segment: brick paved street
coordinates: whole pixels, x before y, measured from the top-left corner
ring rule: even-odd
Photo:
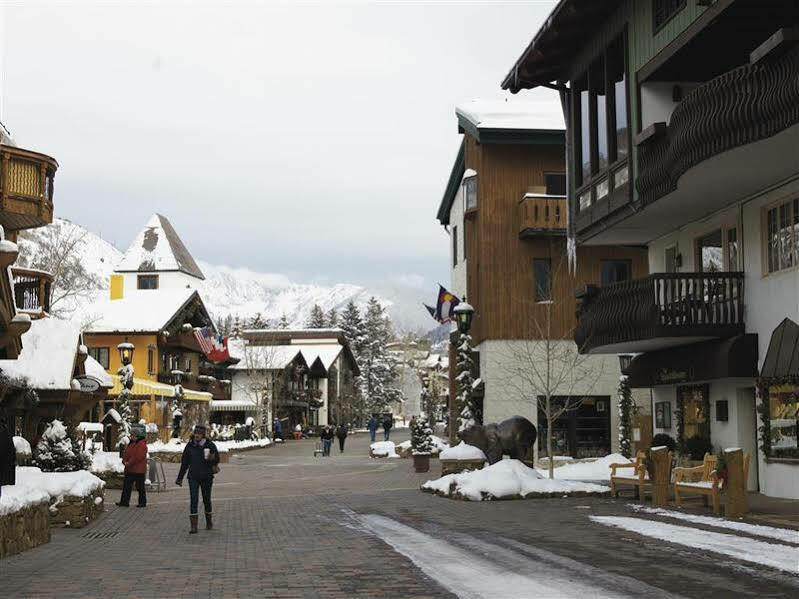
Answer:
[[[696,597],[797,596],[799,584],[789,573],[592,523],[590,515],[638,516],[624,499],[556,499],[474,503],[448,500],[417,491],[419,484],[431,476],[413,474],[410,460],[372,460],[367,457],[369,439],[362,434],[348,440],[347,452],[326,459],[312,457],[313,441],[301,441],[233,457],[223,468],[214,487],[216,529],[188,536],[188,488],[150,494],[147,510],[115,508],[119,491],[107,492],[107,513],[84,530],[54,529],[51,543],[1,562],[2,597],[342,597],[482,597],[486,593],[457,586],[478,570],[485,570],[487,580],[521,581],[511,590],[497,590],[495,597],[573,596],[580,585],[593,589],[584,596],[675,596]],[[168,465],[168,477],[173,481],[177,466]]]

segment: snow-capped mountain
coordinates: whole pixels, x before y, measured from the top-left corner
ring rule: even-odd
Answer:
[[[314,304],[319,304],[326,312],[334,308],[340,311],[351,299],[360,306],[364,305],[373,294],[387,309],[397,330],[421,332],[434,328],[434,323],[421,305],[422,297],[414,295],[415,289],[408,289],[402,294],[390,292],[395,301],[388,300],[378,292],[358,285],[343,283],[327,286],[293,282],[283,274],[254,272],[250,269],[213,265],[198,259],[197,263],[205,276],[205,281],[198,281],[197,287],[209,311],[218,319],[230,314],[245,319],[260,313],[264,319],[278,320],[284,314],[292,326],[303,326]],[[122,259],[123,253],[106,240],[76,224],[64,219],[57,219],[49,226],[20,233],[20,265],[29,265],[36,262],[36,257],[51,250],[55,246],[74,243],[81,262],[92,279],[92,287],[87,294],[96,297],[107,293],[110,275]]]

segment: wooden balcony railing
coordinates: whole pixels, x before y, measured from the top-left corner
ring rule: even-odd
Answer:
[[[224,384],[219,380],[209,376],[192,372],[190,373],[184,372],[181,378],[181,385],[196,391],[202,391],[211,393],[214,400],[220,400],[231,399],[231,389],[229,385]],[[159,372],[157,375],[158,382],[171,385],[175,384],[173,375],[169,372]]]
[[[12,273],[14,281],[14,291],[16,309],[27,313],[33,318],[40,318],[50,312],[50,300],[53,277],[50,273],[40,270],[17,267],[12,267]]]
[[[658,273],[639,280],[626,281],[600,288],[591,285],[577,294],[579,300],[575,340],[582,353],[634,353],[701,340],[733,336],[744,332],[743,272],[717,272],[713,273]]]
[[[522,239],[543,234],[552,235],[566,234],[567,208],[566,199],[561,197],[528,193],[522,199],[519,203],[519,235]]]
[[[53,181],[58,165],[55,159],[43,154],[5,145],[0,145],[0,224],[9,232],[43,226],[52,222],[53,214]]]
[[[639,136],[639,165],[636,186],[641,201],[646,205],[677,189],[678,180],[686,171],[711,157],[731,149],[767,138],[799,122],[799,46],[779,55],[768,56],[757,62],[739,67],[721,75],[688,93],[672,113],[668,127],[659,124]]]

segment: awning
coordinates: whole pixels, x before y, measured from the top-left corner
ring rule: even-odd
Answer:
[[[660,385],[679,384],[726,378],[757,378],[757,334],[745,334],[726,339],[697,343],[650,352],[636,356],[625,371],[633,388],[646,388]]]
[[[786,317],[773,331],[761,372],[761,377],[768,379],[783,379],[789,377],[799,377],[799,325]]]
[[[257,411],[257,406],[253,402],[246,400],[211,400],[209,408],[211,412],[230,411],[236,411],[253,412]]]
[[[146,396],[175,397],[175,386],[153,381],[134,377],[134,383],[131,391],[134,396]],[[184,392],[183,399],[195,401],[211,401],[212,393],[192,390],[183,387]],[[119,395],[122,389],[122,387],[119,375],[112,375],[113,386],[109,391],[109,395]]]

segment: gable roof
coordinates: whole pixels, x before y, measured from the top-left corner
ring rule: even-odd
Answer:
[[[79,344],[80,327],[76,323],[50,318],[43,318],[32,321],[30,330],[23,335],[24,345],[17,360],[0,360],[0,369],[11,378],[27,379],[29,385],[36,390],[71,390]]]
[[[137,236],[114,271],[119,272],[181,272],[200,279],[205,277],[188,250],[167,218],[159,214],[154,214]]]
[[[299,356],[305,365],[310,365],[310,362],[305,359],[300,350],[302,346],[292,345],[253,345],[240,338],[231,338],[228,342],[231,355],[235,354],[241,360],[237,363],[229,366],[230,370],[244,371],[251,370],[283,370]]]
[[[565,125],[561,111],[557,110],[554,114],[541,110],[542,104],[526,97],[506,98],[496,99],[476,99],[456,106],[456,114],[460,131],[468,133],[481,144],[493,143],[500,144],[542,144],[563,145],[565,140]]]
[[[189,288],[177,289],[142,290],[132,291],[122,299],[102,301],[87,308],[85,318],[90,323],[85,330],[89,333],[150,333],[162,331],[184,306],[195,300],[202,302],[197,291]]]
[[[770,378],[799,377],[799,325],[786,317],[773,331],[761,371],[760,376],[764,378]]]

